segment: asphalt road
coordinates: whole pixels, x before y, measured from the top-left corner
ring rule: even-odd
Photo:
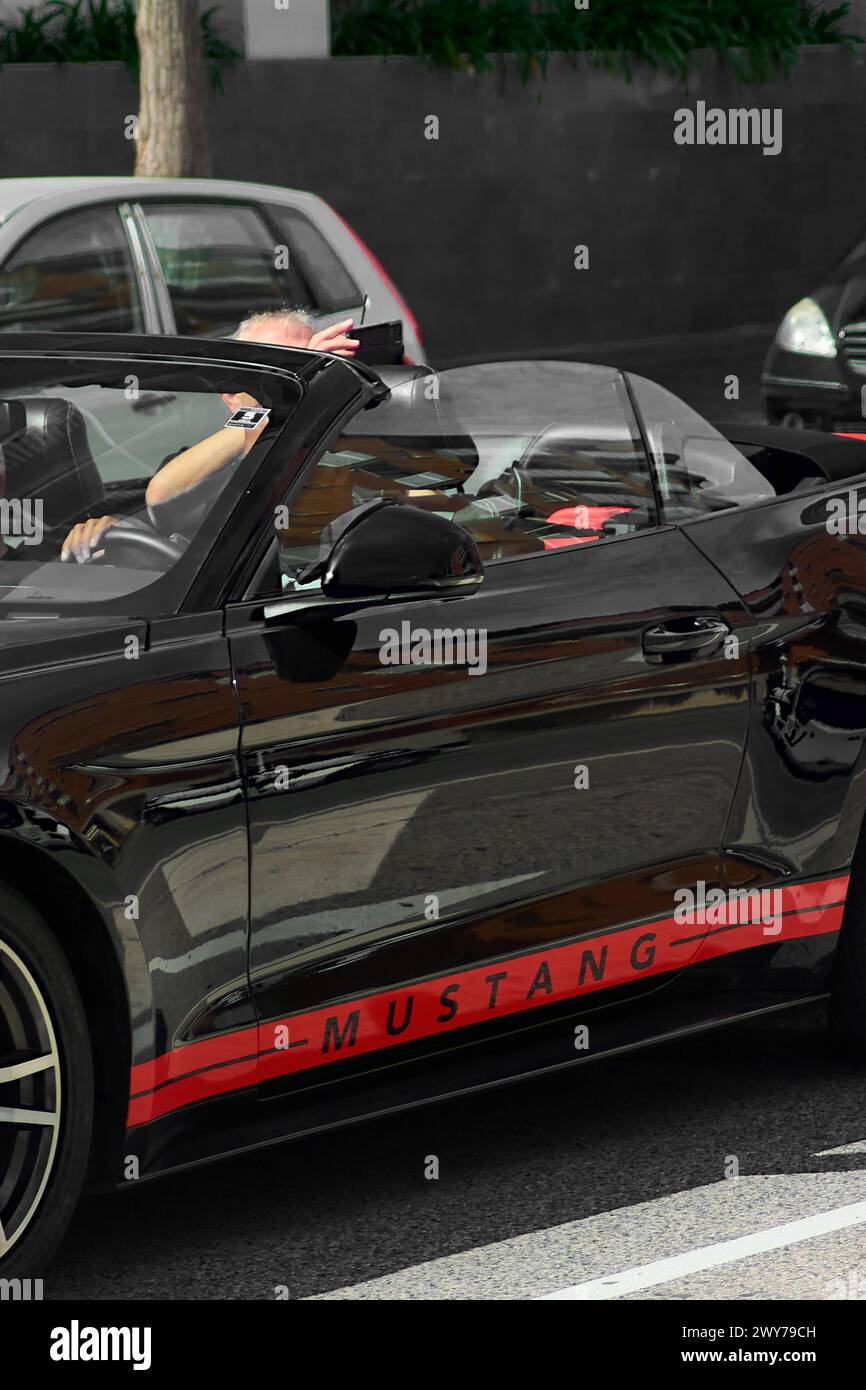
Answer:
[[[822,1010],[818,1006],[574,1069],[570,1075],[503,1089],[273,1149],[109,1197],[86,1199],[44,1287],[47,1299],[273,1299],[284,1288],[290,1298],[532,1298],[866,1200],[866,1152],[817,1156],[866,1139],[866,1068],[837,1059],[824,1039]],[[844,1288],[866,1298],[866,1225],[860,1224],[623,1295],[644,1298],[830,1298]],[[424,1179],[425,1163],[432,1154],[439,1160],[439,1179]]]

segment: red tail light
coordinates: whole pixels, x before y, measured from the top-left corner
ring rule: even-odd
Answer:
[[[419,344],[423,347],[423,340],[418,322],[404,298],[378,259],[350,224],[334,209],[327,205],[350,235],[376,273],[384,283],[399,305],[402,313],[412,330]],[[405,365],[415,365],[413,359],[405,357]]]

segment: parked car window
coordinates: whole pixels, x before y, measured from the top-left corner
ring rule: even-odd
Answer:
[[[419,377],[395,388],[383,404],[360,412],[331,444],[288,505],[288,524],[279,530],[283,583],[288,583],[318,554],[322,531],[333,519],[368,500],[388,496],[451,518],[473,533],[485,562],[535,555],[626,534],[656,523],[651,471],[620,375],[611,369],[563,363],[515,363],[478,366]]]
[[[271,205],[268,209],[283,237],[290,255],[297,257],[304,277],[314,291],[319,311],[329,312],[358,307],[363,299],[363,293],[333,248],[323,235],[303,213],[293,208]]]
[[[628,374],[656,469],[663,512],[667,520],[676,521],[697,513],[713,512],[735,506],[750,504],[777,496],[776,491],[766,478],[741,451],[692,408],[664,388],[649,380]]]
[[[185,368],[143,363],[95,364],[47,364],[37,373],[32,362],[0,358],[0,608],[88,610],[96,603],[122,608],[129,595],[138,593],[162,581],[164,594],[155,611],[173,611],[173,599],[184,594],[180,583],[190,581],[235,502],[299,401],[299,387],[281,373],[207,365]],[[202,441],[220,461],[209,476],[156,507],[148,501],[147,488],[155,473]],[[74,525],[108,516],[136,535],[104,542],[103,553],[62,560],[63,546]],[[264,406],[267,417],[253,436],[238,427],[238,393]]]
[[[84,210],[56,218],[27,237],[12,253],[0,270],[0,332],[40,330],[57,331],[142,332],[144,327],[138,288],[121,219],[116,209],[104,207]]]
[[[288,256],[288,265],[256,209],[245,205],[143,203],[143,208],[170,297],[178,334],[186,336],[228,336],[246,314],[278,308],[285,304],[317,308],[295,258]]]

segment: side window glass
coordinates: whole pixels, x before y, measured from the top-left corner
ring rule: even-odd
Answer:
[[[665,518],[672,521],[681,520],[693,514],[716,511],[773,497],[777,494],[766,478],[741,451],[701,416],[672,393],[653,382],[630,374],[629,379],[643,422],[656,470]]]
[[[290,255],[287,262],[256,210],[246,205],[142,203],[142,207],[170,297],[178,334],[185,336],[229,336],[248,313],[276,309],[288,303],[295,307],[315,307],[307,284]]]
[[[342,261],[325,237],[304,214],[293,208],[271,205],[268,210],[284,238],[290,257],[299,263],[303,276],[314,291],[319,310],[324,313],[356,308],[362,304],[363,293]]]
[[[0,271],[0,332],[21,331],[54,331],[143,332],[143,321],[137,283],[121,218],[115,208],[93,208],[56,218],[30,235],[10,256]]]
[[[449,517],[472,532],[484,562],[536,555],[627,534],[656,523],[651,471],[620,375],[611,369],[564,363],[503,363],[419,376],[393,390],[387,401],[359,413],[330,446],[291,498],[278,530],[283,584],[290,584],[320,553],[322,532],[331,521],[367,501],[385,496]]]

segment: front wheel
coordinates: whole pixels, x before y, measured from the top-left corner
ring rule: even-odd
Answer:
[[[63,952],[41,918],[20,894],[0,885],[0,1277],[40,1277],[66,1229],[80,1193],[88,1161],[93,1117],[92,1059],[86,1018],[76,983]]]

